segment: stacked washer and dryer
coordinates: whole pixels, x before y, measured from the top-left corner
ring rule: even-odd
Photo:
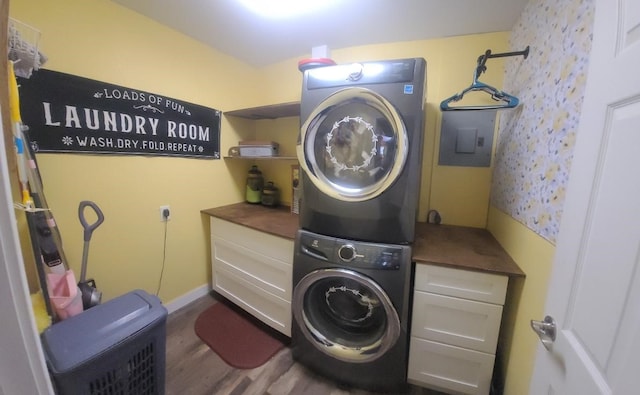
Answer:
[[[301,128],[296,152],[302,169],[302,198],[300,208],[300,229],[296,235],[293,268],[293,303],[292,349],[294,358],[314,370],[343,384],[380,391],[398,391],[406,386],[412,262],[411,253],[420,188],[424,123],[426,63],[422,57],[313,68],[304,72],[301,102]]]

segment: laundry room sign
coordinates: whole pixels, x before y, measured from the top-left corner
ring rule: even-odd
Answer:
[[[118,154],[173,156],[220,159],[220,111],[155,94],[67,74],[41,69],[33,74],[29,79],[18,78],[22,120],[28,127],[31,143],[36,152]]]

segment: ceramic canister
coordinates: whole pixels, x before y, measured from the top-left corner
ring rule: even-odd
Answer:
[[[275,186],[273,182],[269,181],[264,187],[262,191],[262,195],[261,200],[262,205],[268,206],[275,207],[279,205],[279,189]]]

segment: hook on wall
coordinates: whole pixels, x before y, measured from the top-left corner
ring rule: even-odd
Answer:
[[[493,54],[489,48],[485,53],[479,56],[473,79],[471,86],[456,94],[442,101],[440,107],[442,111],[461,110],[477,110],[494,109],[511,108],[516,107],[519,103],[519,99],[482,82],[478,81],[479,76],[487,70],[486,63],[488,59],[495,58],[517,56],[523,56],[525,60],[529,54],[529,45],[524,50],[520,51]],[[493,100],[502,102],[501,104],[493,105],[485,105],[463,106],[452,107],[448,104],[461,100],[466,93],[472,91],[482,91],[490,94]]]
[[[486,52],[478,57],[476,72],[476,79],[484,72],[486,71],[486,63],[488,59],[492,58],[496,58],[518,56],[523,56],[524,60],[528,58],[530,48],[528,45],[524,50],[520,51],[509,52],[494,54],[493,55],[490,49],[487,49]]]

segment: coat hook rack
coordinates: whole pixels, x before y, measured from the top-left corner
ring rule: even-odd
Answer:
[[[479,76],[487,70],[486,63],[488,59],[495,58],[517,56],[522,56],[526,59],[529,53],[529,45],[524,50],[520,51],[493,54],[489,48],[485,53],[478,57],[477,65],[474,73],[472,85],[460,92],[442,101],[440,107],[442,111],[463,110],[487,110],[513,108],[519,105],[519,100],[518,98],[482,82],[478,81]],[[465,94],[474,91],[481,91],[490,94],[491,98],[501,104],[494,105],[450,106],[450,103],[456,102],[461,100]]]
[[[496,58],[518,56],[522,56],[527,59],[529,52],[530,47],[528,45],[524,50],[520,51],[509,52],[493,54],[490,49],[487,49],[486,52],[478,57],[476,72],[476,78],[480,76],[484,72],[486,71],[486,63],[488,59],[492,58]]]

